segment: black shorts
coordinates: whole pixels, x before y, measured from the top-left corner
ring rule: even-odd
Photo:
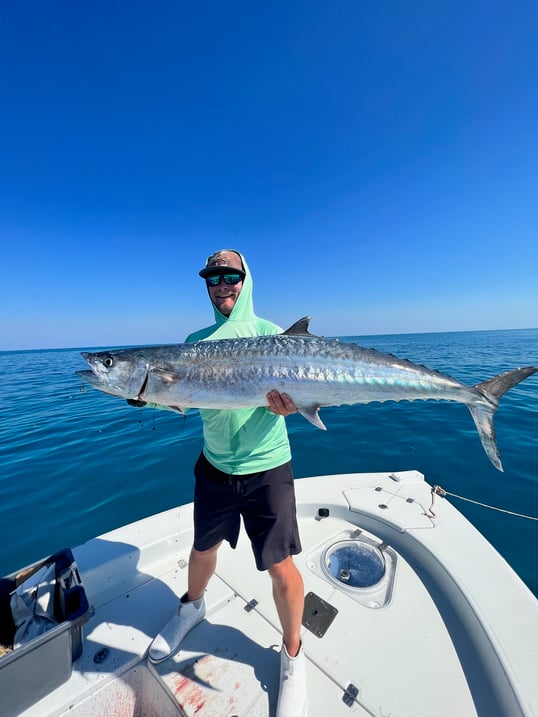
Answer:
[[[266,570],[289,556],[302,552],[297,523],[293,473],[290,462],[269,470],[245,475],[230,475],[222,472],[209,463],[202,452],[195,465],[194,524],[195,531],[194,548],[200,552],[209,549],[226,539],[232,548],[236,547],[239,534],[241,515],[252,546],[258,570]]]

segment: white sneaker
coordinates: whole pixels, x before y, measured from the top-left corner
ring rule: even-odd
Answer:
[[[204,598],[190,602],[185,600],[186,594],[181,599],[177,612],[154,639],[149,648],[148,657],[152,663],[159,663],[165,660],[173,654],[178,648],[181,642],[187,633],[204,618],[206,610]]]
[[[303,647],[302,644],[297,657],[290,657],[284,645],[283,644],[281,652],[280,677],[280,689],[276,717],[306,717],[307,713],[306,665]]]

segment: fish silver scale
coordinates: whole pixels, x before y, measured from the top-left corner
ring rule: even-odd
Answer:
[[[141,398],[151,402],[206,408],[233,408],[266,405],[266,394],[273,389],[288,393],[298,406],[316,404],[320,406],[365,403],[373,401],[428,399],[462,400],[461,390],[469,391],[471,401],[473,391],[450,377],[403,360],[352,344],[315,337],[278,335],[245,339],[205,341],[170,348],[170,354],[176,357],[172,361],[162,351],[149,356],[150,377]],[[169,373],[168,377],[151,373],[152,364]],[[458,392],[458,398],[452,398],[453,392]]]

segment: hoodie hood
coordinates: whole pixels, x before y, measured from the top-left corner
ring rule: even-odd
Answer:
[[[254,313],[253,302],[253,283],[252,276],[246,261],[242,254],[236,250],[230,250],[238,254],[241,260],[245,274],[241,291],[231,312],[229,317],[224,316],[212,301],[216,326],[220,326],[228,322],[235,322],[250,321],[256,318]]]
[[[213,308],[215,323],[188,336],[186,341],[191,342],[208,338],[219,339],[280,333],[282,329],[278,326],[256,316],[253,305],[253,283],[252,276],[244,256],[236,250],[228,250],[236,252],[240,256],[245,274],[241,291],[229,317],[224,316],[212,301],[211,304]]]

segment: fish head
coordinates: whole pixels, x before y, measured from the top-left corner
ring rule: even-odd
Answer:
[[[148,363],[129,350],[121,351],[106,351],[93,353],[81,352],[92,371],[78,371],[77,374],[95,388],[103,392],[129,399],[139,399],[146,385],[148,373]]]

